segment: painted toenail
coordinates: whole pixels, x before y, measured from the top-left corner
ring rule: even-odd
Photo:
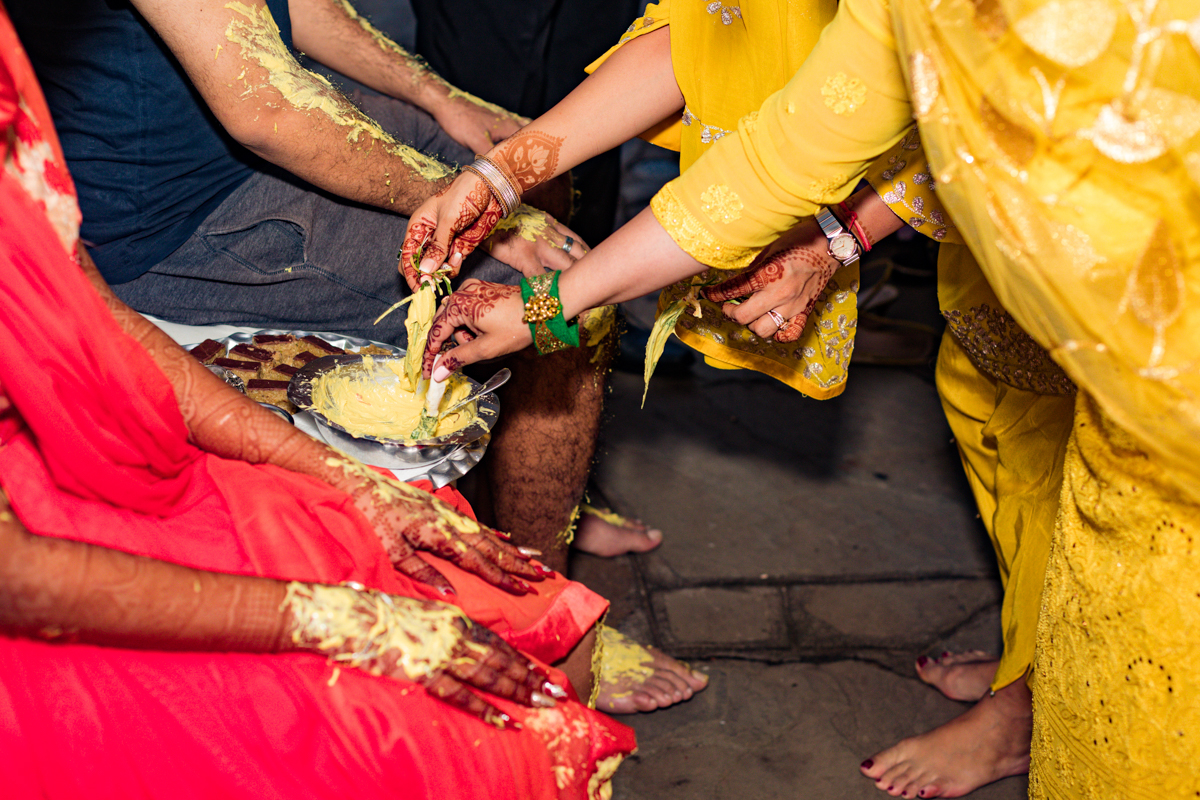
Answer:
[[[924,668],[927,663],[928,663],[929,659],[925,656],[920,656],[917,661],[917,666],[920,668]]]
[[[945,658],[952,654],[948,651],[943,651],[941,655],[941,658]]]
[[[860,766],[862,769],[867,770],[871,769],[873,766],[873,759],[867,759],[862,762]]]

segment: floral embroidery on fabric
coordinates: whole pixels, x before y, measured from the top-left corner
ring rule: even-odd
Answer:
[[[650,205],[655,217],[677,244],[694,258],[703,263],[724,269],[737,269],[747,267],[760,252],[760,248],[735,247],[722,243],[713,236],[703,222],[691,213],[675,195],[670,182],[652,198]]]
[[[716,126],[704,124],[691,112],[689,108],[685,105],[682,117],[682,124],[685,126],[690,126],[698,123],[701,127],[700,141],[704,144],[709,144],[733,132]]]
[[[728,186],[723,184],[714,184],[705,189],[700,196],[704,213],[714,222],[729,224],[741,218],[744,206],[743,202],[736,192]]]
[[[731,323],[724,315],[719,304],[701,298],[700,306],[701,314],[683,314],[676,323],[676,331],[683,330],[739,352],[780,364],[795,360],[794,371],[821,390],[840,386],[847,381],[847,371],[853,351],[857,322],[856,299],[859,286],[857,278],[844,288],[834,276],[818,298],[800,342],[784,344],[759,337],[746,327]],[[705,274],[683,281],[664,290],[664,296],[672,298],[683,296],[698,281],[705,283],[714,282]]]
[[[729,6],[725,5],[719,0],[714,0],[706,5],[707,12],[711,15],[719,14],[722,23],[727,26],[732,24],[734,18],[741,19],[742,17],[740,6]]]
[[[5,172],[19,182],[31,198],[43,208],[67,253],[74,259],[81,215],[67,170],[56,159],[55,153],[44,137],[27,105],[22,98],[12,125],[6,132],[9,148],[3,167]]]
[[[865,85],[859,78],[851,78],[841,71],[827,78],[821,90],[824,100],[824,104],[835,113],[841,115],[848,115],[853,113],[862,106],[866,99],[867,90]]]
[[[739,125],[741,127],[748,133],[752,133],[756,131],[757,127],[757,123],[759,115],[759,111],[752,111],[746,115],[740,120]]]
[[[1016,388],[1043,394],[1067,395],[1076,393],[1076,386],[1044,349],[1027,334],[1005,310],[981,305],[965,310],[948,310],[942,312],[953,335],[979,369],[993,378]]]
[[[908,162],[899,153],[888,157],[887,167],[879,174],[878,181],[870,176],[878,168],[873,166],[868,175],[868,181],[879,190],[879,183],[885,183],[891,188],[881,193],[881,198],[910,226],[940,241],[945,239],[949,229],[954,227],[941,208],[935,206],[936,181],[928,172],[916,172],[910,177],[915,186],[913,196],[909,198],[909,185],[901,176],[908,167]],[[914,125],[899,143],[898,148],[902,151],[917,151],[921,147],[918,129]],[[917,189],[927,190],[929,196],[923,196]],[[929,225],[930,231],[922,230]]]

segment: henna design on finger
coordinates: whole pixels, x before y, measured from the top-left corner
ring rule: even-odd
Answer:
[[[510,138],[492,157],[501,162],[511,173],[523,193],[535,186],[549,179],[554,175],[559,159],[559,155],[564,139],[539,131],[523,130]]]
[[[420,283],[420,276],[417,266],[414,262],[418,254],[432,238],[436,229],[436,222],[426,216],[419,220],[410,221],[401,250],[400,259],[400,268],[407,282],[411,287]]]
[[[502,301],[520,293],[520,287],[516,286],[490,283],[481,281],[468,281],[453,295],[444,313],[447,319],[452,320],[457,316],[464,324],[477,323],[495,308]]]
[[[797,341],[800,337],[806,325],[808,314],[802,313],[794,316],[775,334],[774,339],[780,343],[789,343]]]

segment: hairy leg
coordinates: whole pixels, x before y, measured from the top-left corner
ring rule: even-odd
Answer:
[[[501,391],[502,418],[483,465],[495,528],[509,532],[517,544],[542,551],[542,562],[560,572],[566,572],[568,540],[565,536],[582,497],[595,451],[611,348],[606,340],[597,346],[602,355],[592,364],[598,348],[582,347],[539,357],[531,348],[506,360],[514,376]]]
[[[922,681],[936,688],[949,699],[972,702],[980,700],[987,694],[1000,661],[986,652],[974,650],[961,653],[943,652],[940,657],[932,659],[923,656],[917,660],[916,667],[918,675]]]
[[[863,774],[876,782],[877,787],[891,795],[908,798],[959,797],[991,782],[1028,771],[1032,728],[1032,700],[1025,680],[1021,679],[978,702],[966,713],[925,734],[904,740],[864,761],[861,768]]]

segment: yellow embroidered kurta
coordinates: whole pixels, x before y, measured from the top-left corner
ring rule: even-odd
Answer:
[[[1026,676],[1033,658],[1045,570],[1057,511],[1063,460],[1071,427],[1075,388],[1062,370],[1001,306],[935,192],[935,181],[923,159],[918,131],[913,126],[893,149],[873,163],[865,178],[889,207],[910,226],[940,242],[938,278],[939,306],[948,323],[937,362],[937,388],[983,522],[994,547],[1004,591],[1001,620],[1004,649],[990,687],[996,691]]]
[[[841,176],[849,185],[900,139],[915,114],[942,200],[975,255],[989,292],[1078,387],[1044,589],[1031,682],[1035,717],[1030,789],[1033,798],[1197,797],[1200,789],[1200,557],[1193,540],[1200,525],[1200,156],[1200,3],[1195,0],[914,0],[887,5],[881,0],[843,0],[836,19],[788,86],[765,102],[753,124],[723,137],[651,204],[678,244],[711,265],[732,266],[822,202],[810,188]],[[736,219],[710,219],[702,195],[713,186],[742,212]],[[964,322],[989,332],[1005,328],[1003,320],[980,310]]]
[[[810,0],[782,3],[771,0],[745,0],[726,3],[703,0],[667,0],[647,6],[644,16],[635,21],[617,45],[587,69],[593,72],[610,54],[630,40],[668,25],[671,29],[671,54],[675,76],[686,102],[681,119],[668,120],[645,135],[652,143],[680,151],[680,170],[686,170],[712,144],[733,130],[744,116],[757,110],[765,98],[782,87],[801,65],[836,12],[837,0]],[[660,297],[659,315],[677,303],[687,303],[674,328],[678,338],[717,362],[756,370],[772,376],[813,397],[826,400],[843,392],[857,324],[856,294],[859,287],[858,264],[840,269],[823,292],[799,341],[783,344],[760,338],[744,326],[725,318],[720,304],[703,299],[693,287],[716,283],[730,275],[716,270],[667,288]],[[735,203],[724,202],[719,186],[706,194],[706,212],[718,218],[742,213]],[[746,252],[737,264],[718,263],[720,270],[747,267],[756,252]],[[830,203],[843,199],[848,192],[829,196]]]

